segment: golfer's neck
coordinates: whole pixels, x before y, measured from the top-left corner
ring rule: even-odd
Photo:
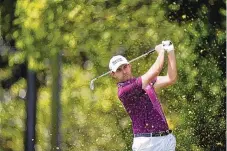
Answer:
[[[132,74],[128,79],[124,80],[118,80],[118,82],[124,82],[134,78],[134,76]]]

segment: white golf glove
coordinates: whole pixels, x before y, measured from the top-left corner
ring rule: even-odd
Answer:
[[[174,46],[172,42],[169,40],[165,40],[167,41],[162,41],[163,49],[169,53],[169,52],[174,50]]]

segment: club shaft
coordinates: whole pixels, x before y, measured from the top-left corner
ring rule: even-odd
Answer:
[[[155,49],[150,49],[149,51],[144,54],[133,59],[128,62],[131,63],[141,58],[146,56],[151,53],[155,51]],[[110,71],[107,72],[93,79],[92,81],[94,81],[112,72]]]
[[[144,54],[133,59],[129,61],[129,63],[133,62],[141,58],[146,56],[151,53],[155,51],[155,49],[150,49],[149,51]]]
[[[93,79],[93,81],[98,79],[99,78],[100,78],[112,72],[110,71],[107,72]]]

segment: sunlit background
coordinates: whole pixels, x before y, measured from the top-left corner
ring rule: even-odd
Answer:
[[[158,44],[163,40],[171,40],[175,47],[178,71],[178,80],[176,84],[158,92],[169,125],[177,139],[177,150],[182,151],[221,151],[226,149],[226,111],[225,106],[226,92],[225,88],[226,82],[225,74],[226,60],[226,1],[222,0],[196,1],[168,0],[169,1],[159,0],[152,1],[146,0],[113,0],[109,1],[103,0],[35,0],[31,1],[25,0],[0,0],[0,7],[1,12],[0,25],[0,151],[20,151],[25,150],[26,143],[26,104],[28,100],[27,85],[28,73],[35,73],[37,93],[35,139],[35,149],[39,151],[59,150],[68,151],[130,151],[133,137],[130,120],[117,96],[116,81],[109,76],[103,77],[95,81],[95,91],[90,91],[89,84],[92,79],[108,71],[109,60],[113,55],[120,54],[125,56],[130,60],[141,55]],[[134,76],[138,76],[146,72],[154,62],[157,54],[153,54],[132,63]],[[58,145],[54,146],[51,140],[58,141],[54,136],[59,136]],[[56,121],[60,122],[56,131],[52,131]],[[166,73],[167,66],[166,62],[162,74]],[[53,110],[54,105],[58,106],[57,111]]]

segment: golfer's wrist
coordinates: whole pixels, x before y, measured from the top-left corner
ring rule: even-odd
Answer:
[[[174,49],[170,51],[167,51],[167,54],[170,55],[175,54]]]
[[[158,54],[165,53],[165,51],[166,50],[162,49],[158,51]]]

